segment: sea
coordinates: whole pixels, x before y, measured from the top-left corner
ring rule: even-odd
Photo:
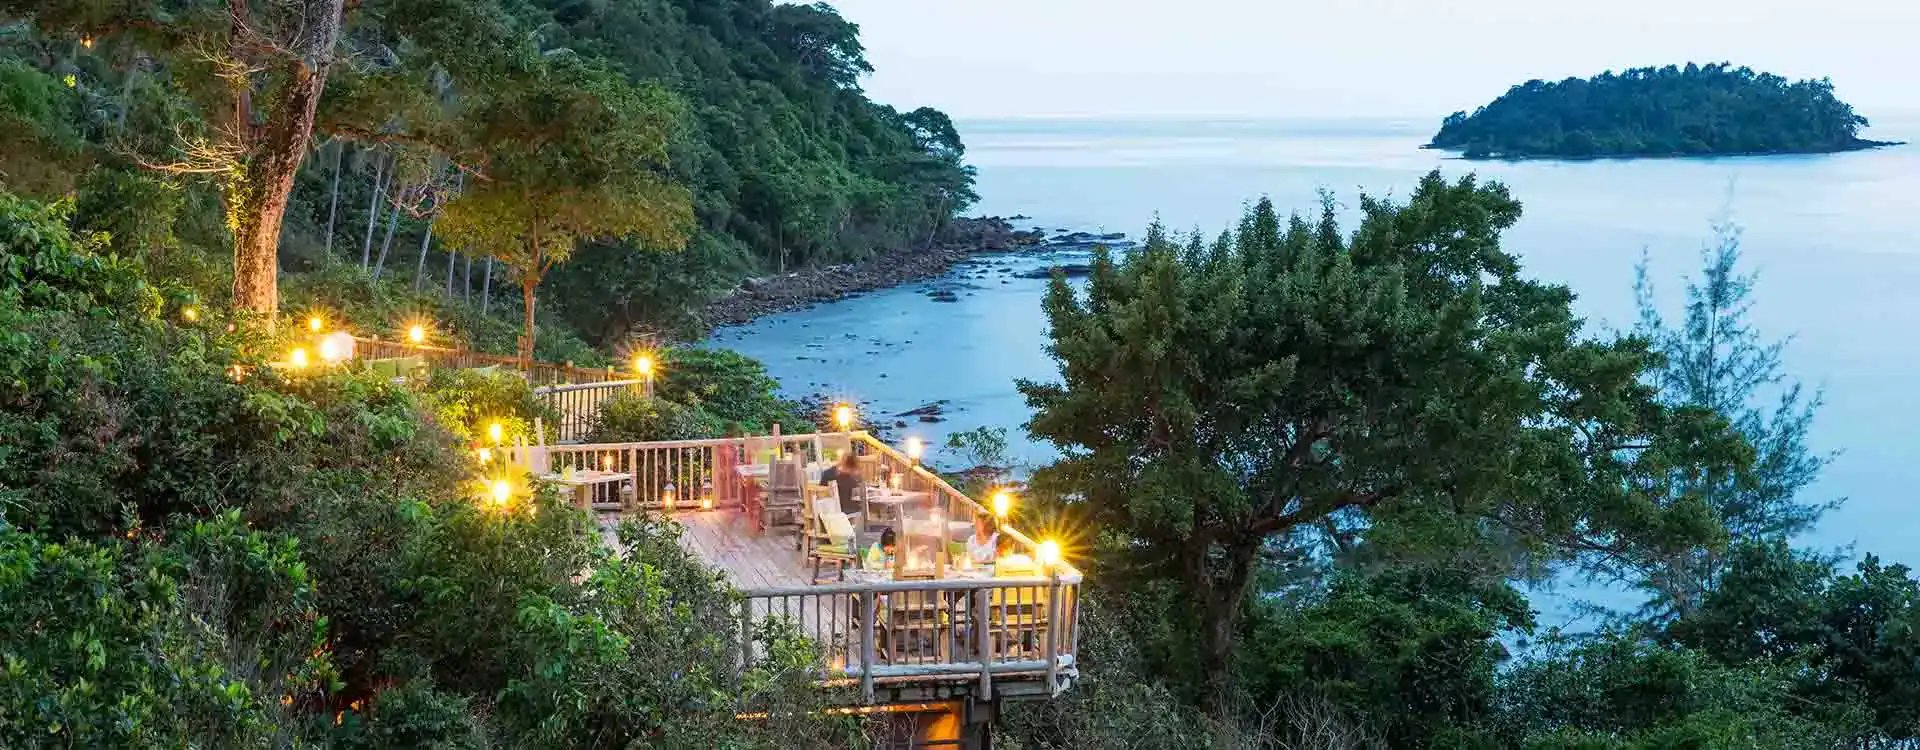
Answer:
[[[1215,235],[1233,224],[1251,202],[1268,196],[1283,210],[1315,214],[1322,192],[1333,195],[1350,229],[1362,195],[1400,199],[1430,170],[1500,181],[1523,205],[1523,217],[1502,239],[1532,277],[1569,286],[1589,330],[1597,336],[1632,328],[1634,267],[1645,257],[1663,310],[1672,320],[1720,220],[1739,226],[1746,267],[1758,273],[1749,320],[1764,338],[1785,341],[1786,373],[1825,398],[1810,434],[1814,449],[1833,454],[1832,463],[1802,497],[1810,502],[1844,499],[1800,544],[1920,567],[1920,296],[1920,111],[1879,117],[1862,137],[1917,144],[1829,155],[1569,161],[1469,161],[1420,147],[1438,126],[1439,117],[1253,120],[1162,120],[1038,119],[959,122],[969,161],[978,168],[979,214],[1013,217],[1018,227],[1138,235],[1154,220],[1174,231]],[[1086,259],[1082,251],[985,257],[942,278],[786,313],[715,332],[710,342],[761,359],[790,395],[821,393],[860,404],[870,418],[904,424],[894,433],[927,441],[930,462],[958,462],[943,446],[946,434],[984,426],[1007,428],[1019,463],[1044,466],[1054,452],[1025,435],[1030,414],[1015,381],[1057,379],[1040,306],[1046,282],[1021,273]],[[1565,581],[1534,593],[1545,623],[1579,628],[1578,602],[1631,605],[1617,593]],[[943,413],[939,423],[896,414],[937,401]],[[953,291],[955,302],[935,301],[929,291]]]

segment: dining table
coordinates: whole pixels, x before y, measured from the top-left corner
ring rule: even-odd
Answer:
[[[912,491],[883,487],[867,487],[861,497],[864,523],[870,525],[883,520],[891,520],[898,521],[906,517],[905,510],[912,506],[932,503],[932,493],[923,491]],[[874,511],[876,506],[886,512],[877,516]]]
[[[617,502],[619,498],[619,485],[633,480],[634,474],[587,469],[557,472],[540,475],[539,480],[569,488],[574,493],[573,504],[580,508],[590,510],[594,507],[593,498],[594,488],[612,484],[612,494]]]

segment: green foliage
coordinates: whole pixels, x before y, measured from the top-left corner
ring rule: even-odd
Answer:
[[[1615,75],[1611,70],[1588,79],[1569,78],[1561,82],[1526,81],[1469,115],[1460,111],[1448,116],[1430,146],[1463,151],[1468,158],[1643,156],[1681,156],[1723,154],[1833,152],[1883,145],[1856,137],[1868,121],[1834,96],[1832,84],[1825,79],[1794,81],[1721,62],[1702,66],[1689,63],[1684,67],[1634,68]]]
[[[1793,714],[1780,696],[1787,683],[1782,674],[1767,671],[1731,669],[1717,665],[1695,652],[1664,647],[1624,635],[1609,635],[1580,646],[1561,645],[1545,655],[1525,661],[1504,678],[1502,717],[1508,732],[1529,748],[1586,748],[1605,749],[1693,747],[1732,750],[1739,748],[1834,747],[1840,736],[1827,727]]]
[[[438,425],[460,442],[471,445],[480,445],[489,442],[488,425],[497,421],[503,428],[503,442],[509,446],[520,440],[530,444],[540,442],[534,434],[535,419],[540,419],[547,429],[547,441],[557,440],[560,415],[537,399],[527,381],[517,373],[510,370],[433,369],[421,393],[421,404]]]
[[[297,731],[299,719],[282,707],[283,698],[309,704],[329,687],[328,659],[316,648],[326,627],[311,605],[314,589],[291,541],[282,535],[247,530],[234,513],[186,525],[173,536],[57,543],[0,522],[0,670],[0,743],[8,747],[261,746]]]
[[[608,399],[601,405],[599,416],[587,441],[595,443],[610,443],[679,440],[720,437],[724,429],[723,422],[700,408],[661,398],[651,398],[641,393],[624,393]]]
[[[1549,559],[1576,545],[1681,549],[1715,540],[1712,515],[1675,480],[1703,462],[1741,460],[1740,445],[1710,413],[1663,408],[1640,378],[1653,361],[1643,342],[1583,340],[1567,289],[1527,280],[1498,238],[1519,216],[1519,205],[1498,184],[1443,180],[1436,172],[1424,178],[1404,205],[1364,198],[1362,223],[1349,239],[1341,237],[1328,202],[1317,225],[1298,218],[1283,224],[1266,200],[1250,210],[1238,229],[1215,242],[1177,243],[1155,227],[1140,250],[1123,260],[1097,254],[1085,298],[1056,278],[1045,305],[1061,382],[1019,384],[1035,412],[1029,431],[1059,447],[1064,459],[1036,474],[1035,483],[1085,509],[1104,563],[1142,576],[1178,579],[1199,644],[1188,659],[1207,682],[1199,694],[1220,717],[1232,699],[1228,685],[1238,621],[1259,560],[1352,552],[1377,528],[1424,527],[1400,540],[1445,539],[1448,559],[1496,567],[1516,550]]]
[[[765,366],[756,360],[729,350],[684,346],[662,352],[655,393],[661,399],[695,407],[717,419],[728,432],[765,433],[776,423],[792,427],[811,423],[812,419],[800,412],[797,405],[778,396],[779,383],[767,374]]]
[[[1268,706],[1294,695],[1311,695],[1354,725],[1368,727],[1392,747],[1419,747],[1439,736],[1478,732],[1491,713],[1495,699],[1495,669],[1507,656],[1497,637],[1512,632],[1531,629],[1533,620],[1524,597],[1501,581],[1480,580],[1481,574],[1467,569],[1440,570],[1402,567],[1367,576],[1345,573],[1336,576],[1324,594],[1305,601],[1256,607],[1241,664],[1242,683],[1253,706]]]
[[[56,77],[35,69],[24,61],[0,58],[0,188],[26,194],[48,197],[64,192],[84,166],[82,156],[85,144],[78,129],[80,97]]]
[[[1635,292],[1641,316],[1635,332],[1648,340],[1664,361],[1651,375],[1663,400],[1675,406],[1707,409],[1726,418],[1756,453],[1750,466],[1706,466],[1691,480],[1698,485],[1689,491],[1704,498],[1735,541],[1785,540],[1808,530],[1839,501],[1818,504],[1801,502],[1796,495],[1813,482],[1832,457],[1814,453],[1807,445],[1813,418],[1822,401],[1820,393],[1807,395],[1799,383],[1787,379],[1781,361],[1783,342],[1764,343],[1749,321],[1754,275],[1740,270],[1739,228],[1727,223],[1716,224],[1717,245],[1703,252],[1701,274],[1688,282],[1683,317],[1676,325],[1665,321],[1658,310],[1644,257],[1638,269]],[[1589,564],[1602,578],[1632,584],[1653,595],[1642,614],[1661,621],[1689,611],[1715,586],[1723,564],[1719,551],[1704,549],[1650,558],[1622,555],[1599,556]]]
[[[677,530],[652,524],[625,532],[618,556],[604,548],[592,523],[549,490],[526,491],[503,507],[476,502],[472,457],[443,424],[468,428],[466,416],[483,411],[526,416],[525,384],[458,373],[429,383],[425,395],[343,369],[281,378],[246,346],[160,319],[149,306],[106,303],[152,294],[136,272],[97,259],[45,209],[7,199],[7,257],[33,258],[29,273],[0,276],[0,501],[0,741],[8,747],[85,746],[599,747],[635,741],[677,747],[840,747],[859,744],[859,726],[823,715],[808,672],[815,648],[775,622],[758,635],[771,661],[742,676],[733,667],[736,595],[717,574],[677,545]],[[744,710],[769,711],[767,723],[739,722],[733,717]],[[243,378],[227,377],[229,364],[247,367]],[[252,344],[277,353],[285,340]]]
[[[667,159],[666,144],[675,114],[672,99],[656,87],[634,88],[616,76],[567,54],[545,58],[529,80],[475,95],[470,118],[487,161],[487,179],[471,187],[447,206],[438,226],[449,246],[495,259],[512,268],[522,285],[525,323],[522,358],[531,358],[535,339],[535,289],[550,268],[567,260],[582,241],[630,239],[655,247],[678,247],[691,218],[686,191],[662,178]]]

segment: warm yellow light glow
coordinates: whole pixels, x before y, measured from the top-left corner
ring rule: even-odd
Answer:
[[[81,42],[82,46],[89,49],[93,47],[95,41],[89,36],[83,36]]]
[[[714,498],[710,495],[704,495],[701,499],[701,510],[712,510],[714,506]]]
[[[190,305],[182,308],[180,313],[184,321],[191,322],[197,321],[198,316],[198,312],[196,307]]]
[[[492,499],[496,505],[504,506],[509,500],[511,496],[511,485],[505,480],[496,479],[491,484],[491,495]]]
[[[504,438],[504,427],[502,423],[496,421],[489,424],[487,428],[487,432],[490,440],[496,444],[502,443]]]
[[[426,331],[424,326],[416,324],[409,327],[408,332],[408,337],[409,341],[415,344],[420,344],[424,342],[426,337]]]
[[[308,321],[308,326],[311,332],[321,332],[324,328],[324,319],[318,315],[312,315]]]
[[[675,494],[676,488],[672,483],[668,483],[662,488],[660,501],[662,505],[671,508],[675,503]]]
[[[295,348],[289,353],[288,362],[295,369],[308,367],[309,359],[307,351],[303,348]]]
[[[834,419],[840,430],[844,432],[848,430],[853,422],[854,412],[851,406],[845,404],[841,404],[836,407],[834,411]]]
[[[651,377],[654,371],[655,365],[653,357],[645,352],[635,355],[633,362],[633,367],[636,372],[641,375]]]
[[[991,499],[991,508],[994,515],[1001,520],[1005,520],[1009,515],[1012,505],[1012,498],[1011,494],[1003,490],[994,493]]]
[[[612,460],[612,455],[603,455],[602,457],[601,466],[602,470],[609,471],[611,470]]]
[[[350,334],[342,331],[322,337],[319,346],[319,353],[322,360],[327,363],[332,364],[341,362],[351,358],[353,346],[353,340]]]
[[[487,448],[483,447],[478,449],[477,453],[479,462],[484,465],[491,461],[492,451]]]
[[[908,457],[914,461],[919,461],[923,454],[924,450],[924,443],[918,438],[908,438],[905,444],[905,451]]]
[[[1060,548],[1057,542],[1048,539],[1040,544],[1037,551],[1038,562],[1043,566],[1052,566],[1060,563]]]

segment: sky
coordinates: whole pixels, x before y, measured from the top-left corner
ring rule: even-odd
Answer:
[[[1529,78],[1555,79],[1647,65],[1725,60],[1793,78],[1830,76],[1840,97],[1871,118],[1876,110],[1920,111],[1920,0],[1408,0],[1150,0],[831,0],[844,16],[859,25],[875,73],[862,84],[875,99],[902,107],[935,106],[958,118],[1097,116],[1142,117],[1241,116],[1250,117],[1439,116],[1471,109]]]

